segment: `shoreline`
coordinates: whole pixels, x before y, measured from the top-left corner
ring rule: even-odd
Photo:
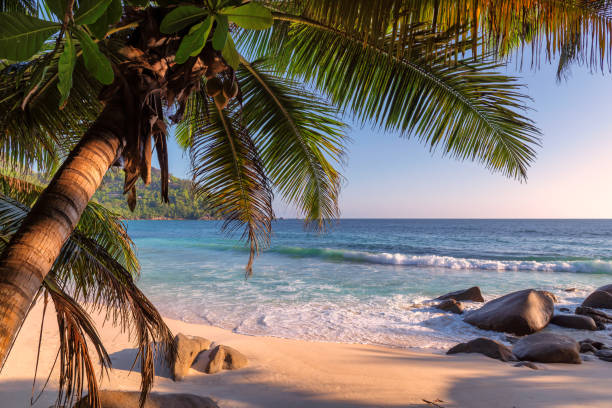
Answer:
[[[153,392],[172,392],[197,394],[211,397],[223,408],[278,407],[431,407],[422,400],[435,401],[442,407],[472,407],[476,408],[503,407],[529,408],[534,407],[609,407],[609,378],[612,373],[612,364],[601,361],[586,361],[580,365],[554,364],[539,364],[540,370],[518,367],[479,355],[469,354],[449,356],[424,351],[358,344],[319,342],[238,334],[216,327],[164,318],[174,334],[181,333],[205,337],[215,342],[233,347],[247,356],[250,364],[245,368],[211,375],[198,371],[201,367],[196,362],[183,382],[174,382],[169,378],[167,369],[158,370]],[[0,393],[3,407],[29,407],[42,310],[38,303],[30,314],[0,377]],[[140,379],[139,373],[128,373],[136,352],[127,337],[109,324],[102,326],[102,315],[92,314],[113,363],[110,379],[104,378],[100,389],[125,390],[138,390]],[[48,310],[45,322],[37,389],[44,381],[55,356],[57,341],[56,327],[52,310]],[[48,407],[54,402],[57,383],[53,377],[46,391],[34,407]]]

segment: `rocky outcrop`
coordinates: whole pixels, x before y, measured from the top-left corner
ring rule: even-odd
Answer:
[[[510,349],[504,345],[491,339],[483,338],[478,338],[465,343],[458,344],[447,351],[447,354],[470,353],[477,353],[485,355],[485,356],[503,361],[517,361]]]
[[[582,330],[589,330],[594,331],[599,329],[595,321],[591,317],[582,315],[554,315],[549,323],[563,327]]]
[[[513,353],[518,359],[522,360],[546,363],[566,363],[581,364],[580,351],[580,346],[575,340],[567,336],[553,333],[537,333],[524,337],[515,344],[513,348]]]
[[[595,352],[595,356],[604,361],[612,362],[612,349],[602,349]]]
[[[434,300],[444,300],[453,299],[457,301],[465,301],[484,302],[484,299],[482,295],[479,287],[475,286],[470,288],[456,291],[448,293],[437,298]]]
[[[210,355],[210,359],[206,368],[206,373],[213,374],[219,372],[223,369],[233,370],[245,367],[248,363],[248,359],[241,353],[235,349],[228,346],[220,345],[213,349]]]
[[[143,408],[220,408],[212,399],[191,394],[168,394],[150,393]],[[126,391],[100,391],[100,396],[101,408],[140,408],[139,404],[140,392]],[[87,396],[75,403],[74,408],[91,408],[87,401]]]
[[[588,316],[592,318],[597,324],[599,329],[605,329],[605,324],[612,323],[612,317],[604,312],[588,307],[577,307],[574,314]]]
[[[590,294],[583,302],[581,306],[595,308],[612,309],[612,294],[606,291],[601,290],[597,290]]]
[[[552,317],[554,309],[553,301],[547,296],[536,290],[529,289],[515,292],[514,292],[488,302],[479,309],[467,314],[464,320],[468,323],[483,329],[511,333],[518,335],[530,334],[540,330],[547,325]]]
[[[464,307],[461,302],[459,302],[453,299],[449,299],[443,301],[434,307],[436,307],[436,308],[444,311],[448,311],[457,314],[462,314],[464,310]]]
[[[179,333],[174,340],[175,345],[177,349],[177,357],[172,365],[172,376],[175,381],[181,381],[187,374],[191,366],[200,352],[208,350],[211,345],[211,341],[201,337],[189,336]]]

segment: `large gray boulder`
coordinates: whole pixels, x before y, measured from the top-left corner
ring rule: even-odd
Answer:
[[[465,301],[484,302],[484,299],[482,295],[479,287],[475,286],[470,288],[456,291],[448,293],[437,298],[434,300],[444,300],[453,299],[457,301]]]
[[[539,331],[547,325],[552,317],[554,309],[554,304],[550,297],[538,291],[531,289],[514,292],[488,302],[479,309],[467,314],[464,320],[468,323],[483,329],[511,333],[518,335],[530,334]]]
[[[470,353],[477,353],[485,355],[485,356],[503,361],[517,361],[511,350],[506,346],[496,341],[486,338],[478,338],[465,343],[458,344],[447,351],[447,354]]]
[[[177,357],[172,366],[172,376],[175,381],[180,381],[187,375],[188,371],[200,352],[208,350],[211,345],[211,341],[201,337],[193,336],[189,336],[179,333],[174,340],[175,345],[177,349]]]
[[[582,361],[580,357],[580,345],[573,339],[564,335],[552,333],[536,333],[522,338],[513,346],[513,352],[516,357],[521,360],[531,361],[545,363],[565,363],[580,364]]]
[[[596,323],[593,318],[589,316],[579,315],[554,315],[550,322],[551,323],[563,327],[576,329],[583,330],[589,330],[594,331],[599,329]]]
[[[586,307],[597,308],[612,309],[612,294],[607,291],[600,290],[598,289],[589,295],[583,302],[581,306]],[[607,289],[607,286],[603,287]]]
[[[596,290],[601,291],[607,292],[611,294],[612,294],[612,284],[608,284],[610,285],[605,285],[601,287],[600,287]]]
[[[210,354],[210,359],[205,371],[210,374],[214,374],[224,369],[233,370],[245,367],[248,363],[248,358],[237,350],[228,346],[218,345]]]
[[[191,394],[168,394],[150,393],[143,408],[220,408],[212,399]],[[101,408],[140,408],[139,400],[140,396],[140,392],[130,391],[100,391],[100,396]],[[87,401],[87,396],[75,403],[74,408],[91,408]]]

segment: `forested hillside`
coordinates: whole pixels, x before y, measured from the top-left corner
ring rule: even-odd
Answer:
[[[190,181],[170,176],[169,187],[169,204],[162,203],[160,199],[160,171],[152,168],[152,183],[148,186],[144,186],[140,179],[137,185],[137,203],[134,213],[130,212],[123,191],[124,176],[122,171],[113,168],[109,170],[100,187],[94,195],[94,199],[127,219],[191,219],[210,218],[210,214],[202,200],[193,201],[190,189],[191,185]]]

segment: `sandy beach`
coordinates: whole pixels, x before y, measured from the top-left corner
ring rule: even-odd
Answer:
[[[510,408],[555,407],[610,407],[609,379],[612,374],[612,364],[597,360],[584,362],[580,365],[554,364],[539,364],[540,370],[518,367],[479,355],[465,355],[451,356],[357,344],[322,343],[276,338],[239,335],[223,329],[166,319],[173,332],[200,336],[238,349],[249,358],[249,366],[245,369],[208,375],[195,363],[185,381],[175,382],[170,379],[167,370],[158,370],[154,391],[190,393],[213,397],[222,408],[279,407],[402,407],[433,406],[423,401],[436,401],[442,407],[506,407]],[[37,304],[26,322],[0,379],[0,407],[28,407],[30,398],[42,310]],[[137,372],[129,372],[136,351],[128,338],[110,325],[102,326],[102,316],[94,316],[113,363],[112,373],[102,383],[102,389],[123,390],[138,390],[140,377]],[[45,323],[38,388],[44,381],[57,351],[57,338],[53,315],[48,312]],[[53,381],[35,406],[48,408],[54,401],[57,383]]]

